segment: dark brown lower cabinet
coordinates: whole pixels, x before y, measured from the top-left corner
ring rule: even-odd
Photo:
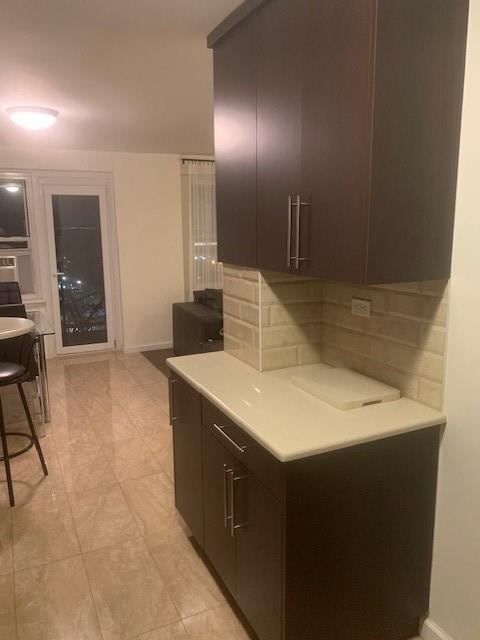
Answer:
[[[235,535],[237,570],[237,582],[236,601],[260,638],[265,639],[280,640],[282,636],[282,583],[283,561],[283,524],[282,506],[257,479],[252,473],[245,469],[243,473],[239,470],[237,485],[235,510],[238,529],[235,530]]]
[[[170,399],[170,419],[173,429],[175,492],[175,503],[198,543],[203,547],[203,508],[202,471],[203,465],[201,435],[201,396],[181,378],[172,375],[169,379]]]
[[[230,592],[234,595],[236,591],[236,579],[235,542],[230,532],[229,505],[229,497],[231,476],[234,470],[235,464],[233,456],[210,434],[204,430],[203,436],[204,470],[203,490],[204,500],[204,524],[205,538],[204,551]]]
[[[260,640],[405,640],[418,634],[420,621],[428,613],[440,425],[282,464],[238,426],[180,379],[174,386],[175,483],[177,507],[189,525],[196,524],[195,537]],[[201,510],[202,524],[197,521]]]
[[[204,428],[204,518],[205,541],[204,551],[260,638],[275,640],[281,638],[282,582],[282,506],[242,463],[239,459],[232,455],[214,435]]]

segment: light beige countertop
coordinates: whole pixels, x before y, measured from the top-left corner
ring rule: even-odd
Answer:
[[[223,351],[170,358],[167,365],[178,374],[281,461],[286,462],[313,455],[445,423],[445,415],[426,406],[405,398],[349,410],[338,409],[295,386],[291,380],[305,367],[297,367],[261,373]]]

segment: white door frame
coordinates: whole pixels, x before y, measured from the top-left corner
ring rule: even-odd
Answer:
[[[117,237],[111,228],[112,217],[109,202],[107,185],[95,184],[85,184],[84,180],[75,186],[75,180],[68,180],[65,175],[63,180],[52,182],[46,180],[43,185],[43,192],[48,242],[49,264],[49,271],[53,308],[53,314],[57,355],[63,355],[96,351],[112,350],[116,348],[116,328],[118,321],[114,301],[112,270],[113,264],[110,239]],[[91,195],[99,197],[100,211],[101,236],[107,322],[107,335],[109,340],[105,343],[65,347],[62,343],[62,333],[60,311],[60,305],[57,276],[52,275],[57,272],[56,250],[54,229],[52,195]]]

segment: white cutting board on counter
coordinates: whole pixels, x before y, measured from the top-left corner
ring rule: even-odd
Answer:
[[[325,365],[309,365],[303,367],[299,367],[296,373],[291,377],[291,383],[306,392],[339,409],[349,410],[376,403],[400,399],[400,391],[388,385],[384,384],[345,368],[326,367]]]

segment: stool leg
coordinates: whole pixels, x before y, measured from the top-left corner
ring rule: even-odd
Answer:
[[[18,387],[27,418],[32,437],[41,463],[44,474],[46,477],[48,474],[48,470],[46,464],[36,432],[31,415],[25,395],[22,384],[18,383]]]
[[[13,486],[11,475],[10,465],[10,461],[8,449],[7,439],[3,414],[2,404],[0,398],[0,432],[3,450],[4,459],[7,481],[10,504],[11,508],[15,505],[15,501],[14,497]]]

